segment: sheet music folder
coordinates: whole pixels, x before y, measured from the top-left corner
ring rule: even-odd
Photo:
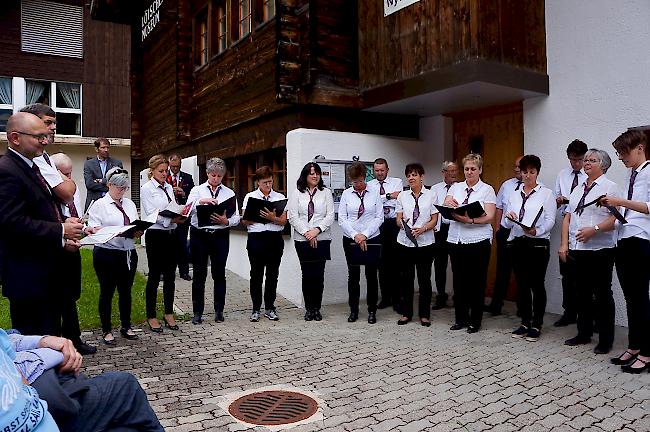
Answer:
[[[269,223],[270,221],[261,217],[259,211],[264,210],[269,211],[274,210],[277,217],[283,213],[287,204],[287,199],[284,199],[276,201],[268,201],[252,197],[248,199],[246,207],[244,211],[243,219],[253,222],[262,223]]]
[[[199,227],[211,226],[215,224],[209,220],[213,213],[214,214],[223,215],[225,211],[226,218],[230,218],[235,213],[236,209],[236,198],[234,196],[216,205],[209,204],[203,205],[197,205],[196,208]]]
[[[412,231],[412,227],[408,226],[408,225],[403,219],[401,220],[402,226],[408,239],[417,247],[419,247],[417,240]]]
[[[466,213],[469,218],[477,218],[485,214],[485,211],[479,202],[477,201],[471,203],[454,208],[442,205],[435,205],[435,206],[443,217],[447,219],[454,220],[453,214],[463,215]]]
[[[624,216],[620,213],[616,207],[612,206],[604,206],[615,218],[623,224],[628,223]],[[604,194],[591,201],[580,206],[576,207],[575,212],[579,210],[583,209],[595,204],[600,206],[600,200],[607,195]]]
[[[367,244],[367,251],[362,251],[360,246],[353,241],[351,241],[350,246],[346,251],[346,259],[349,265],[353,265],[357,266],[364,265],[378,265],[381,255],[381,244]]]
[[[506,215],[505,217],[509,220],[525,229],[526,230],[528,230],[536,226],[537,223],[543,212],[543,207],[540,207],[540,208],[536,215],[532,221],[524,216],[524,220],[520,221],[514,219]]]

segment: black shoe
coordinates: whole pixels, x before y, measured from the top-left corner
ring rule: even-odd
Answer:
[[[171,325],[170,325],[165,317],[163,317],[164,325],[169,329],[175,331],[179,330],[179,326],[177,324]]]
[[[384,301],[383,299],[377,304],[377,308],[380,309],[384,309],[393,306],[393,304],[389,301]]]
[[[408,324],[411,320],[411,318],[403,317],[397,321],[398,326],[399,325],[404,325]]]
[[[591,343],[591,338],[584,337],[578,336],[572,337],[574,338],[569,339],[564,342],[564,345],[570,346],[574,346],[583,345]]]
[[[163,332],[163,328],[162,326],[156,327],[152,327],[150,322],[147,319],[147,323],[151,331],[155,333],[161,333]]]
[[[192,319],[192,324],[197,325],[201,324],[203,322],[202,317],[201,315],[194,315],[194,317]]]
[[[594,348],[593,352],[596,354],[608,354],[611,350],[611,345],[601,345],[600,343]]]
[[[376,316],[376,312],[369,312],[368,315],[368,323],[371,324],[375,324],[377,321]]]
[[[565,327],[569,325],[577,323],[575,318],[570,318],[565,315],[563,315],[560,319],[553,324],[556,327]]]
[[[192,276],[187,273],[185,274],[180,275],[180,278],[186,281],[190,281],[192,280]]]
[[[116,341],[114,337],[111,339],[107,339],[107,336],[110,335],[112,336],[112,332],[110,331],[103,333],[102,339],[105,344],[111,346],[116,345]]]
[[[133,331],[131,328],[121,328],[120,331],[121,336],[128,340],[134,340],[138,339],[138,337]],[[130,330],[130,334],[129,332]]]
[[[450,330],[454,331],[464,329],[462,328],[466,327],[465,325],[457,323],[454,323],[450,328]]]
[[[306,310],[305,314],[304,315],[304,320],[307,321],[312,321],[314,318],[313,312],[310,310]]]
[[[314,310],[313,313],[313,320],[316,321],[322,321],[323,318],[321,314],[320,310]]]
[[[626,365],[631,363],[635,360],[638,355],[638,353],[634,354],[626,350],[624,353],[619,356],[615,358],[611,358],[610,361],[612,364],[621,366]],[[631,356],[631,357],[625,360],[622,360],[622,358],[626,353]]]
[[[431,321],[429,320],[430,321],[425,321],[422,319],[420,319],[420,322],[421,326],[428,327],[432,326],[431,325]]]
[[[621,366],[621,370],[626,373],[639,374],[645,371],[646,371],[650,372],[650,361],[645,361],[637,357],[634,362],[632,362],[626,365]],[[637,362],[636,361],[640,362],[644,365],[641,367],[633,368],[632,365]]]
[[[97,348],[81,341],[78,341],[78,342],[74,344],[76,350],[82,355],[91,355],[96,353],[97,352]]]
[[[479,331],[479,327],[473,326],[470,325],[467,329],[467,333],[471,334],[473,333],[477,333]]]
[[[216,311],[215,314],[215,322],[224,322],[225,320],[225,318],[222,311]]]
[[[358,319],[358,312],[350,312],[349,316],[348,317],[347,321],[351,323],[354,322],[356,322]]]

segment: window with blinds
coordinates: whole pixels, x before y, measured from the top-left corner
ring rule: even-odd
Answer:
[[[45,0],[21,0],[21,50],[25,52],[68,57],[83,58],[83,26],[84,20],[83,7],[57,3]]]

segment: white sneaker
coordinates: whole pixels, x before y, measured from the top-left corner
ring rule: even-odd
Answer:
[[[278,321],[279,319],[279,317],[276,311],[274,310],[266,310],[264,316],[273,321]]]
[[[260,319],[260,312],[258,311],[253,311],[250,317],[250,322],[258,322]]]

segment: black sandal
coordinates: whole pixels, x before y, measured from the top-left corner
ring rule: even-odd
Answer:
[[[102,338],[104,344],[112,346],[112,345],[116,345],[116,341],[115,338],[107,340],[106,337],[108,334],[112,335],[112,332],[110,331],[108,332],[104,332]]]
[[[134,334],[132,328],[121,328],[120,331],[121,335],[128,340],[134,340],[138,339],[138,335]],[[130,330],[133,333],[129,333]]]
[[[639,374],[646,371],[650,372],[650,361],[643,360],[639,358],[636,356],[635,360],[632,362],[628,364],[621,366],[621,370],[626,373]],[[638,368],[633,368],[632,366],[636,361],[640,362],[644,365],[643,366]]]
[[[175,331],[179,330],[179,326],[177,324],[171,325],[170,325],[165,317],[163,317],[164,325],[169,329]]]
[[[626,365],[630,363],[635,360],[638,355],[638,353],[635,354],[627,350],[626,351],[617,357],[615,358],[611,358],[610,361],[612,364],[621,366]],[[622,357],[626,354],[632,355],[629,359],[623,360]]]

